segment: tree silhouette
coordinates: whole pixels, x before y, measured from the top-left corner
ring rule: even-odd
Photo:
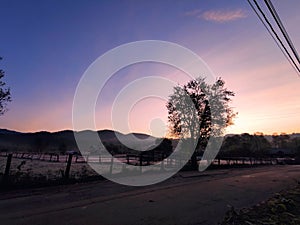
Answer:
[[[234,95],[234,93],[226,89],[224,80],[219,78],[211,85],[206,83],[204,79],[200,77],[190,81],[186,85],[174,87],[174,93],[170,95],[167,103],[169,127],[170,127],[170,134],[189,143],[185,146],[199,150],[198,151],[205,148],[211,135],[218,136],[222,135],[225,127],[232,124],[232,120],[236,114],[229,105],[229,103]],[[195,151],[191,160],[193,169],[198,168]],[[211,111],[213,108],[216,112]]]
[[[287,148],[290,140],[290,136],[285,133],[281,133],[279,136],[277,133],[275,133],[272,135],[272,139],[273,145],[275,148]]]
[[[0,115],[3,115],[7,110],[7,103],[11,101],[11,98],[10,89],[5,87],[6,85],[6,84],[2,79],[4,76],[4,71],[0,69]],[[0,59],[1,60],[2,60],[1,56]]]
[[[271,147],[271,145],[268,140],[264,137],[263,133],[259,133],[257,132],[253,135],[251,135],[247,133],[242,133],[244,134],[230,136],[225,139],[222,145],[221,151],[219,155],[219,156],[232,157],[265,157],[268,151]]]

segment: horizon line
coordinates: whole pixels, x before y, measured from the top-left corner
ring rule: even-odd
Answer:
[[[129,133],[124,133],[120,131],[107,128],[100,129],[96,130],[89,129],[79,130],[80,131],[70,129],[54,130],[56,131],[50,130],[42,130],[28,131],[24,131],[16,130],[8,128],[0,128],[0,130],[4,130],[21,133],[39,133],[43,132],[50,133],[56,133],[66,131],[77,132],[92,131],[90,132],[108,131],[117,132],[125,135],[132,134],[141,134],[155,137],[156,136],[150,135],[152,134],[142,132],[138,132],[134,131]],[[264,137],[265,136],[272,136],[276,133],[278,135],[285,134],[289,135],[300,134],[300,132],[294,132],[290,133],[284,132],[277,133],[279,132],[275,132],[271,134],[269,133],[265,133],[257,131],[256,132],[250,133],[251,132],[233,133],[227,133],[223,136],[232,135],[237,135],[246,134],[255,135],[255,133],[262,133]],[[171,138],[169,137],[163,136],[165,137],[156,137],[157,138]]]

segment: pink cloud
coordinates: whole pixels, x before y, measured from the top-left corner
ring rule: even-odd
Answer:
[[[247,15],[245,11],[241,9],[236,9],[238,10],[225,10],[227,11],[221,10],[212,10],[206,11],[197,17],[202,18],[208,21],[211,21],[219,23],[223,23],[240,19],[247,17]]]

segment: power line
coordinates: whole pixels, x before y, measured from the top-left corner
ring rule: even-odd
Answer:
[[[259,5],[256,0],[253,0],[257,8],[261,14],[263,16],[264,20],[262,18],[253,5],[250,0],[247,0],[249,4],[260,20],[279,48],[291,65],[299,75],[300,71],[299,67],[297,65],[291,55],[288,51],[284,44],[281,40],[277,33],[263,11]],[[268,26],[266,24],[267,22]],[[270,29],[268,27],[269,25]],[[265,20],[265,22],[263,21]],[[271,32],[270,30],[271,28]],[[274,36],[275,34],[275,38]]]
[[[282,41],[275,30],[272,25],[269,21],[265,14],[262,10],[260,6],[259,5],[256,0],[253,0],[256,6],[260,12],[263,16],[266,22],[275,36],[276,38],[279,42],[282,47],[287,55],[289,59],[287,60],[291,61],[294,67],[299,74],[300,72],[300,70],[296,63],[290,54]]]
[[[273,5],[271,1],[269,0],[264,0],[268,8],[275,20],[282,33],[290,47],[293,53],[299,64],[300,64],[300,59],[296,49],[295,48],[284,26],[281,21],[279,16],[276,11],[276,10]]]

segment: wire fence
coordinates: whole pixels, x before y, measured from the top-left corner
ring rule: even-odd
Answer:
[[[34,183],[45,183],[53,181],[82,180],[94,177],[101,177],[88,164],[95,164],[102,165],[107,170],[102,173],[110,173],[117,174],[128,168],[127,165],[142,166],[157,164],[158,169],[163,170],[169,168],[188,166],[189,162],[184,166],[181,158],[164,158],[164,155],[158,155],[152,156],[140,154],[121,154],[108,157],[99,155],[86,155],[84,156],[76,154],[41,153],[19,152],[10,153],[8,152],[0,152],[0,176],[3,184]],[[293,163],[292,158],[275,158],[231,157],[215,158],[211,163],[212,167],[252,166],[259,165],[271,165],[289,163]],[[116,167],[114,160],[122,161],[122,166]],[[197,159],[200,164],[201,157]],[[202,161],[201,163],[208,163]]]

